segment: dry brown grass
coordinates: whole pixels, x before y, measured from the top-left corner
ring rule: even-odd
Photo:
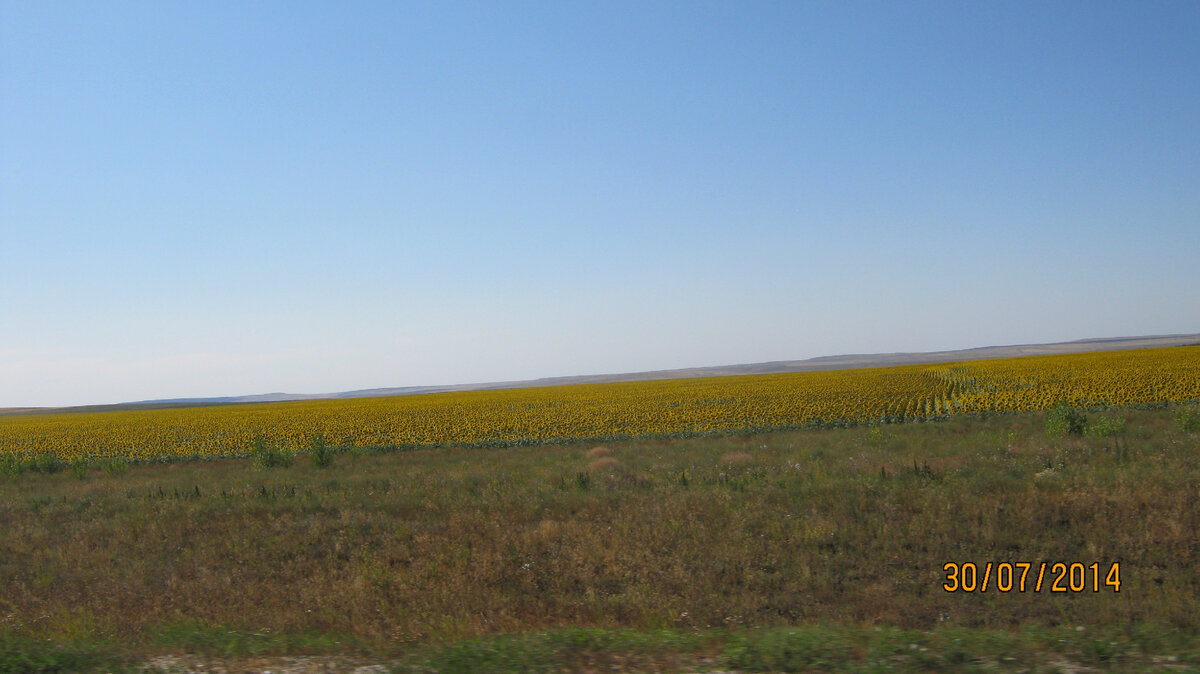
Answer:
[[[562,536],[563,527],[559,521],[546,519],[538,523],[533,529],[530,534],[529,540],[538,543],[544,543],[557,540]]]
[[[585,453],[588,458],[597,458],[607,456],[611,453],[611,449],[606,446],[597,446],[590,449]]]
[[[124,642],[180,620],[264,632],[350,633],[383,644],[570,626],[635,628],[792,625],[824,620],[915,628],[1136,624],[1149,618],[1189,629],[1200,629],[1200,578],[1195,573],[1200,458],[1196,438],[1170,424],[1172,410],[1129,412],[1126,438],[1046,439],[1040,414],[885,427],[874,439],[865,428],[776,433],[754,440],[753,463],[731,471],[726,458],[747,453],[744,437],[636,441],[620,446],[622,461],[598,456],[582,471],[579,445],[480,450],[442,449],[377,455],[343,454],[324,471],[298,461],[293,467],[251,472],[247,461],[136,466],[125,475],[24,474],[0,479],[0,630],[61,640],[90,635]],[[950,594],[941,590],[945,562],[1044,561],[1123,563],[1121,593]],[[1052,467],[1052,480],[1033,477]]]
[[[609,456],[603,456],[588,463],[588,469],[591,471],[599,471],[614,468],[621,463],[616,458]]]
[[[731,452],[725,454],[720,458],[720,462],[724,464],[747,464],[753,462],[754,458],[751,454],[744,452]]]

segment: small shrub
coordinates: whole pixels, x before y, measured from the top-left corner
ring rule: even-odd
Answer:
[[[116,476],[123,475],[129,472],[130,466],[128,461],[122,458],[112,457],[101,462],[101,468],[106,475],[111,476]]]
[[[592,479],[590,474],[586,472],[581,471],[576,473],[575,478],[575,483],[577,488],[582,491],[586,491],[591,487]]]
[[[1088,424],[1087,431],[1090,435],[1097,437],[1106,438],[1123,435],[1125,431],[1126,421],[1124,417],[1116,416],[1100,416],[1095,421]]]
[[[329,466],[333,463],[333,454],[332,450],[328,445],[323,435],[317,435],[312,438],[312,444],[309,455],[312,465],[317,468],[325,468]]]
[[[268,445],[263,436],[259,435],[254,438],[251,451],[252,465],[255,470],[264,470],[277,467],[286,467],[292,465],[293,457],[291,452]]]
[[[60,472],[66,467],[66,463],[54,453],[45,453],[35,456],[30,466],[33,471],[50,474]]]
[[[90,467],[89,462],[83,459],[75,459],[70,464],[71,471],[76,478],[81,480],[86,478],[88,471]]]
[[[1188,433],[1200,431],[1200,410],[1193,408],[1186,408],[1180,410],[1176,416],[1176,423],[1181,430]]]
[[[1058,437],[1067,435],[1082,436],[1087,426],[1087,418],[1081,411],[1074,408],[1065,402],[1061,402],[1046,413],[1045,428],[1046,434],[1053,437]]]
[[[14,455],[5,455],[0,457],[0,474],[3,474],[14,477],[20,474],[25,468],[24,463],[21,459]]]

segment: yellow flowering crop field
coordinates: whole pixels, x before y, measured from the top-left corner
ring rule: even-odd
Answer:
[[[1064,400],[1077,407],[1115,406],[1200,400],[1200,346],[966,361],[894,367],[442,393],[387,397],[115,411],[19,414],[0,417],[0,455],[32,456],[51,453],[68,460],[118,457],[137,460],[246,455],[256,435],[281,448],[304,449],[318,433],[333,445],[410,446],[449,444],[509,444],[791,427],[819,423],[918,420],[965,413],[1042,410]]]

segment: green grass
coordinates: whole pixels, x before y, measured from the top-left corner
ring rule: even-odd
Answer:
[[[174,662],[156,662],[151,653],[167,654],[212,670],[260,671],[284,664],[284,658],[271,658],[267,653],[320,654],[326,671],[346,671],[369,661],[395,673],[489,674],[616,671],[659,672],[694,671],[777,672],[924,672],[1193,671],[1200,666],[1200,637],[1151,622],[1126,628],[1028,627],[1016,630],[977,628],[945,628],[927,631],[880,627],[817,625],[757,629],[683,630],[649,630],[571,628],[520,634],[503,634],[430,643],[400,651],[347,655],[348,643],[310,634],[258,634],[180,623],[156,633],[154,647],[116,654],[111,645],[80,643],[55,644],[27,639],[0,639],[0,670],[8,674],[63,672],[175,672],[192,670]]]
[[[92,643],[70,642],[66,643],[0,635],[0,672],[7,674],[47,674],[85,672],[112,672],[130,669],[123,659],[103,646]]]
[[[1040,671],[1055,672],[1091,666],[1105,671],[1148,671],[1164,666],[1200,665],[1200,639],[1183,637],[1174,629],[1148,624],[1136,630],[1081,628],[1038,628],[1008,631],[972,628],[950,628],[931,631],[915,631],[890,628],[848,629],[823,626],[773,629],[736,634],[730,638],[723,653],[725,664],[745,672],[862,671]]]
[[[254,459],[115,467],[111,470],[23,470],[0,474],[0,627],[4,657],[42,658],[22,671],[103,670],[116,652],[131,663],[148,653],[187,652],[229,658],[289,654],[361,654],[435,671],[583,671],[591,667],[672,671],[697,663],[746,671],[1037,668],[1052,660],[1105,669],[1155,667],[1162,657],[1197,666],[1199,626],[1200,438],[1179,421],[1184,411],[1166,408],[1091,412],[1090,433],[1046,435],[1046,414],[956,418],[945,422],[610,443],[603,452],[590,445],[340,453],[331,465],[297,460],[254,471]],[[1120,562],[1121,592],[949,593],[942,590],[945,562]]]

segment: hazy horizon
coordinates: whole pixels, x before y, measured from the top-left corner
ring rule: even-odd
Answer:
[[[761,370],[738,370],[743,366],[752,367],[778,363],[807,363],[811,361],[839,361],[831,369],[851,369],[865,367],[887,367],[914,362],[936,362],[927,360],[912,361],[903,357],[945,354],[966,354],[979,351],[1024,351],[1026,347],[1054,347],[1065,345],[1123,342],[1120,346],[1071,349],[1063,353],[1132,348],[1160,348],[1185,345],[1200,345],[1200,333],[1182,333],[1174,335],[1155,335],[1083,338],[1061,342],[1033,344],[986,345],[939,351],[858,353],[829,354],[801,359],[687,366],[678,368],[613,372],[593,372],[520,379],[459,382],[427,382],[420,384],[359,388],[337,391],[272,391],[234,392],[205,396],[177,396],[148,399],[96,402],[59,406],[0,406],[0,410],[45,409],[168,402],[211,401],[248,402],[253,398],[268,402],[294,398],[324,398],[378,391],[388,392],[380,395],[394,395],[395,391],[414,389],[416,393],[452,390],[476,390],[501,385],[547,382],[571,384],[583,380],[600,382],[633,381],[641,378],[637,376],[664,373],[673,376],[701,377],[735,375],[756,372],[796,372],[828,368],[824,366],[803,369]],[[1168,339],[1173,337],[1186,338],[1175,344],[1134,345],[1125,343]],[[969,357],[974,358],[1006,358],[1025,354],[1010,353]],[[874,363],[875,357],[902,356]],[[848,365],[839,359],[850,359]],[[635,375],[628,379],[622,375]]]
[[[61,406],[281,392],[313,393],[713,366],[859,353],[918,352],[1200,331],[1200,41],[1200,3],[1125,3],[463,3],[26,3],[0,2],[0,407]]]

